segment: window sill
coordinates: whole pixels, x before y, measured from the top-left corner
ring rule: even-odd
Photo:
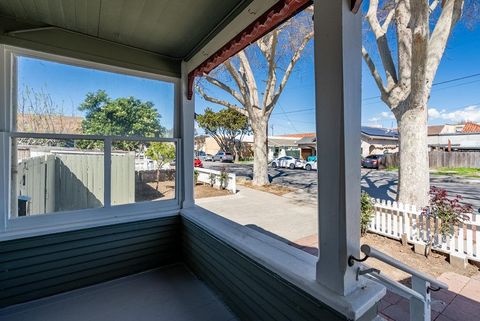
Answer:
[[[29,216],[9,220],[7,227],[4,231],[0,233],[0,242],[5,241],[23,238],[64,232],[109,225],[124,223],[178,215],[180,210],[175,200],[175,205],[169,206],[159,206],[155,207],[149,206],[145,207],[141,206],[121,206],[117,208],[103,209],[95,209],[84,211],[83,217],[79,217],[80,211],[73,213],[59,213]]]
[[[347,296],[342,296],[335,293],[318,283],[315,278],[317,257],[300,250],[280,241],[265,235],[259,232],[226,219],[200,207],[181,210],[181,216],[195,223],[249,257],[266,267],[286,280],[352,320],[357,320],[380,300],[387,293],[384,286],[363,277],[359,278],[359,288]]]

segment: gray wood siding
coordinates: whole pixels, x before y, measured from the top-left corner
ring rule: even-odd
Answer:
[[[190,221],[182,218],[182,227],[183,253],[184,259],[189,266],[197,275],[218,292],[223,299],[242,320],[326,320],[330,321],[339,320],[345,320],[345,317],[282,278],[266,268],[260,265]],[[376,311],[372,310],[365,319],[374,316]]]
[[[180,235],[180,220],[179,216],[105,226],[29,238],[0,242],[0,307],[11,305],[94,284],[181,260]]]

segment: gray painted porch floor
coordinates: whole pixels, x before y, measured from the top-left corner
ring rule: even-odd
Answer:
[[[202,282],[182,263],[161,268],[72,291],[0,310],[0,321],[7,321],[136,321],[167,321],[188,321],[192,320],[225,321],[238,320],[216,295]]]

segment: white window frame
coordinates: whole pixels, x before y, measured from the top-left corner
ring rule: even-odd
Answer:
[[[173,215],[179,212],[181,201],[182,179],[180,170],[182,155],[179,120],[179,92],[180,79],[156,74],[113,66],[11,46],[0,45],[0,156],[0,210],[0,241],[22,237],[46,234],[83,228]],[[16,102],[17,85],[16,80],[17,74],[16,57],[25,57],[50,61],[63,64],[156,80],[170,83],[174,85],[174,113],[173,138],[130,137],[118,136],[55,134],[16,132],[12,132],[13,107]],[[104,141],[104,207],[98,208],[67,211],[11,218],[11,176],[10,172],[12,155],[11,144],[11,139],[25,137],[59,139],[92,139]],[[117,140],[173,142],[176,147],[175,199],[167,200],[147,201],[121,205],[111,205],[111,142]]]

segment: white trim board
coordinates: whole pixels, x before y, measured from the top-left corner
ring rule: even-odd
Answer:
[[[217,237],[243,254],[254,260],[327,305],[331,307],[349,319],[356,320],[376,304],[386,293],[386,288],[382,285],[360,276],[358,289],[346,296],[342,296],[333,292],[316,281],[316,267],[317,257],[249,228],[219,216],[207,210],[197,206],[197,207],[181,210],[182,217],[200,226],[208,232]]]

